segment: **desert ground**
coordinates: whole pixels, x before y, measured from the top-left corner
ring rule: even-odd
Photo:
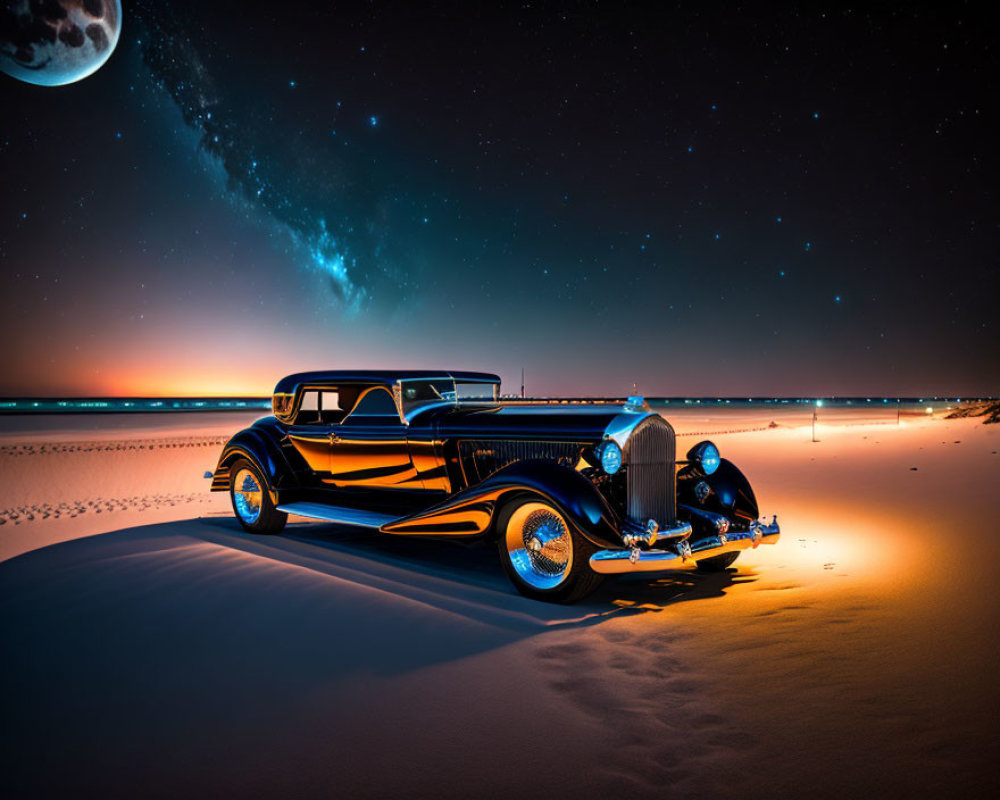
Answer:
[[[348,797],[998,797],[998,495],[1000,491],[1000,426],[934,415],[822,414],[816,442],[802,410],[667,409],[681,451],[708,436],[748,474],[766,515],[777,513],[784,534],[778,545],[745,552],[726,575],[676,571],[609,582],[583,603],[567,607],[530,602],[513,592],[491,548],[376,536],[337,526],[296,521],[279,537],[248,536],[235,523],[225,495],[209,494],[206,479],[226,437],[253,417],[244,414],[0,419],[0,627],[4,643],[2,694],[4,741],[0,786],[5,797],[343,796]]]

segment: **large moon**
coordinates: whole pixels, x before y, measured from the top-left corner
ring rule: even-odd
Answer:
[[[111,55],[120,37],[122,13],[120,0],[0,0],[0,70],[22,81],[43,86],[56,86],[78,81],[90,75],[102,66]]]

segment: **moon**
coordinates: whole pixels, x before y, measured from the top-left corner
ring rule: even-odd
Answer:
[[[64,85],[78,81],[92,74],[106,62],[114,50],[120,37],[122,13],[120,0],[7,0],[0,5],[0,70],[24,82],[44,86]]]

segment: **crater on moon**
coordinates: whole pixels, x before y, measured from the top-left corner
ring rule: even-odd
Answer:
[[[0,70],[20,80],[37,85],[50,86],[68,84],[89,76],[103,65],[114,50],[120,37],[122,12],[120,0],[11,0],[0,7]]]

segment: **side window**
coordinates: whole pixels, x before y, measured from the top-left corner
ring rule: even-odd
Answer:
[[[402,424],[394,401],[391,394],[386,389],[379,387],[370,390],[364,395],[347,418],[344,424]]]
[[[321,408],[324,413],[324,417],[333,416],[340,412],[341,417],[343,411],[339,402],[339,391],[323,391],[320,398],[321,404]]]
[[[319,412],[319,397],[320,393],[317,391],[303,391],[300,404],[296,419],[296,424],[317,424],[321,422]]]
[[[307,390],[303,392],[298,414],[296,418],[296,424],[335,424],[341,421],[345,413],[340,404],[340,394],[339,390],[326,389],[320,390]]]

